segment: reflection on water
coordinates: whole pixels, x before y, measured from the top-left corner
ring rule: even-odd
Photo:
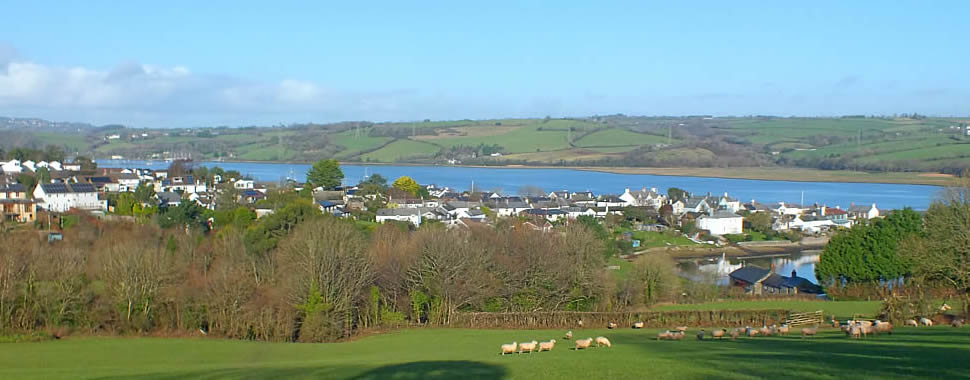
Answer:
[[[797,253],[788,255],[768,257],[740,258],[731,258],[723,255],[719,258],[708,258],[681,262],[679,266],[684,275],[692,279],[700,281],[710,281],[720,285],[726,285],[730,283],[728,276],[731,272],[747,265],[753,265],[765,268],[770,268],[774,265],[774,273],[789,277],[794,269],[798,276],[805,278],[816,284],[818,283],[815,274],[815,266],[820,260],[820,250],[808,250]]]

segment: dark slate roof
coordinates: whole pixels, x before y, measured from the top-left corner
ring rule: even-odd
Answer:
[[[106,176],[95,176],[91,177],[88,177],[88,181],[94,184],[105,184],[114,182],[110,177]]]
[[[770,270],[750,265],[738,269],[730,273],[729,277],[749,283],[755,283],[764,278],[771,273]]]
[[[322,207],[327,208],[336,206],[336,203],[325,200],[322,200],[317,203]]]
[[[726,210],[720,210],[710,215],[703,215],[698,219],[715,219],[736,218],[741,218],[741,216]]]
[[[157,194],[157,198],[162,202],[166,204],[179,203],[181,202],[181,196],[173,192],[168,191],[162,192]]]
[[[701,202],[705,202],[706,205],[706,197],[690,197],[684,202],[686,208],[696,208]]]
[[[14,184],[0,185],[0,192],[26,192],[25,188],[23,184],[17,183],[12,183]]]
[[[42,184],[40,185],[45,193],[49,194],[66,193],[90,193],[97,192],[96,188],[91,183],[53,183],[49,184]]]
[[[775,273],[771,273],[762,283],[763,285],[774,288],[780,288],[784,287],[785,281],[788,278],[779,275]]]
[[[266,196],[262,192],[251,189],[247,189],[242,192],[243,197],[252,197],[259,198],[264,197]]]

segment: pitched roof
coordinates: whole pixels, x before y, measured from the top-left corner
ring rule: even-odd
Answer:
[[[410,216],[419,215],[423,212],[417,208],[383,208],[377,210],[377,216]]]
[[[45,194],[55,194],[78,193],[93,193],[97,192],[96,188],[91,183],[53,183],[49,184],[40,184]]]
[[[18,183],[14,183],[12,184],[0,185],[0,192],[26,192],[25,188],[22,184]]]
[[[697,219],[717,219],[738,218],[742,218],[741,216],[726,210],[718,210],[712,215],[702,215]]]
[[[738,269],[730,273],[728,277],[738,280],[753,284],[765,278],[772,273],[770,270],[755,266],[749,265]]]

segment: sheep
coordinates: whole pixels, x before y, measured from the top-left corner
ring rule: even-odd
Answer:
[[[813,336],[817,335],[818,331],[818,326],[816,326],[812,328],[802,328],[801,330],[801,334],[803,339],[807,336]]]
[[[585,349],[590,347],[593,341],[593,338],[589,338],[585,339],[577,339],[575,342],[575,350]]]
[[[853,325],[847,332],[847,336],[857,339],[862,335],[862,330],[861,326],[857,325]]]
[[[702,328],[696,335],[698,340],[703,340],[704,338],[704,331]]]
[[[517,348],[517,342],[514,342],[510,344],[502,344],[501,347],[501,355],[510,354],[516,352]]]
[[[688,329],[687,326],[678,326],[680,327],[676,327],[676,330],[683,333],[684,332]]]
[[[905,326],[910,326],[917,327],[919,326],[918,322],[914,319],[910,319],[906,321],[905,322]]]
[[[731,340],[736,340],[739,336],[741,331],[740,328],[735,328],[735,329],[731,331],[730,336]]]
[[[613,322],[609,322],[607,327],[609,328],[607,329],[613,329],[617,327],[617,324]]]
[[[553,339],[547,342],[543,342],[539,343],[538,350],[538,352],[547,351],[551,351],[554,347],[556,341],[557,340]]]
[[[962,319],[956,319],[950,324],[955,328],[960,328],[962,327],[964,322],[963,321]]]
[[[582,319],[581,319],[579,320],[578,321],[578,325],[579,327],[583,327],[584,323]]]
[[[870,327],[874,324],[873,323],[872,321],[868,321],[864,320],[862,321],[858,321],[859,324],[864,327]]]
[[[924,317],[920,319],[920,324],[924,325],[925,326],[933,326],[933,321],[927,318]]]
[[[671,332],[668,330],[666,330],[666,331],[658,333],[657,336],[657,340],[664,340],[671,339]]]
[[[943,303],[943,304],[939,309],[939,311],[940,313],[944,313],[952,309],[947,303]]]
[[[601,336],[595,338],[596,347],[605,346],[611,348],[611,343],[608,338]]]
[[[633,329],[641,329],[644,327],[644,323],[641,321],[636,321],[638,322],[634,322],[632,326]]]
[[[762,327],[762,328],[758,330],[758,333],[765,336],[771,336],[772,334],[772,330],[769,328],[765,326]]]
[[[841,327],[840,326],[840,322],[837,320],[836,320],[834,316],[833,316],[831,320],[832,327],[837,328]]]
[[[884,332],[890,334],[892,334],[893,328],[893,326],[891,322],[887,322],[877,321],[877,322],[874,326],[874,332],[878,333],[882,333]]]
[[[673,332],[675,333],[671,333],[671,339],[674,340],[682,340],[685,336],[685,332]]]
[[[847,324],[848,325],[844,325],[840,328],[843,333],[848,333],[848,332],[851,327],[851,325]]]
[[[711,335],[714,338],[723,339],[727,331],[726,329],[720,329],[718,330],[712,330]]]
[[[532,353],[537,347],[538,343],[537,341],[533,340],[534,341],[519,344],[519,349],[518,351],[521,355],[521,353],[526,352]]]
[[[788,335],[790,331],[790,327],[786,324],[782,324],[782,326],[778,327],[776,332],[780,335]]]
[[[748,327],[747,329],[746,327],[746,335],[749,337],[754,337],[758,335],[759,333],[759,331],[753,328]]]
[[[572,339],[573,335],[573,332],[570,330],[565,333],[564,338],[565,339],[567,340]]]

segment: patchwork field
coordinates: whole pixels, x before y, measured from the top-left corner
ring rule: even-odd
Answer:
[[[970,350],[970,328],[935,327],[927,328],[898,328],[894,334],[853,340],[834,329],[823,329],[817,337],[804,339],[796,335],[786,336],[697,341],[691,329],[684,341],[655,341],[658,329],[573,329],[577,338],[607,336],[613,346],[572,351],[573,342],[564,339],[560,330],[510,330],[410,329],[366,337],[347,343],[315,344],[274,343],[195,338],[173,339],[151,338],[70,338],[58,341],[0,344],[0,378],[19,379],[114,378],[171,379],[194,378],[218,379],[309,378],[346,379],[624,379],[662,378],[667,379],[749,379],[772,378],[799,379],[830,379],[965,378]],[[552,352],[500,355],[499,345],[516,341],[545,340],[558,339]]]

